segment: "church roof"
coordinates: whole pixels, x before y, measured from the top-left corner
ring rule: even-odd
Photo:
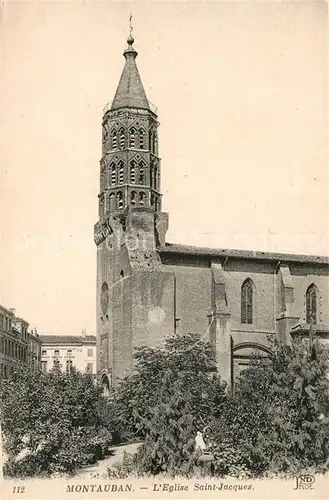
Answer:
[[[166,243],[166,246],[161,246],[157,249],[160,254],[187,255],[194,256],[207,257],[238,258],[255,260],[268,261],[297,262],[317,264],[329,264],[329,257],[325,256],[305,255],[301,255],[281,253],[272,253],[268,252],[244,250],[226,249],[217,249]]]
[[[137,55],[137,53],[133,46],[134,39],[131,35],[127,38],[128,46],[126,50],[124,51],[125,63],[115,95],[111,106],[111,110],[114,110],[125,107],[139,108],[143,109],[150,110],[150,106],[146,96],[145,92],[135,60]]]

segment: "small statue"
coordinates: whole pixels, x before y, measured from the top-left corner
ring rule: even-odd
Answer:
[[[201,431],[197,431],[197,433],[195,439],[195,451],[199,451],[204,452],[206,449],[207,448],[203,438],[203,435]]]
[[[214,461],[214,457],[212,453],[209,448],[211,448],[211,446],[207,446],[204,440],[203,432],[205,432],[207,428],[208,427],[204,428],[202,432],[198,431],[195,438],[195,453],[200,454],[198,457],[198,461],[201,465],[209,463],[211,463]]]

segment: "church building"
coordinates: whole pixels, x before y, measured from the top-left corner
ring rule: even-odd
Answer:
[[[307,336],[311,326],[324,341],[329,341],[329,258],[325,257],[196,247],[166,242],[169,214],[162,211],[161,178],[161,163],[159,155],[159,126],[157,110],[147,99],[136,63],[134,40],[130,34],[124,55],[125,63],[113,101],[105,107],[102,122],[102,156],[100,163],[99,219],[94,228],[94,238],[97,248],[97,370],[106,389],[132,370],[134,349],[139,346],[160,346],[166,336],[195,332],[213,345],[220,377],[230,384],[247,365],[254,353],[265,355],[270,352],[271,340],[275,339],[288,344],[294,336]]]

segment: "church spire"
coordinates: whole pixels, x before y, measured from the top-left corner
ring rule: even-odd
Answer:
[[[133,48],[134,39],[132,35],[131,16],[130,17],[130,34],[127,40],[128,46],[123,54],[126,60],[116,92],[112,103],[111,110],[115,110],[128,107],[133,108],[150,110],[150,108],[135,60],[138,54],[134,47]]]
[[[161,212],[160,172],[161,166],[158,150],[158,124],[156,110],[148,102],[135,61],[137,53],[133,46],[134,41],[130,29],[130,34],[128,38],[128,46],[124,52],[125,64],[111,108],[105,106],[102,123],[102,158],[100,164],[99,216],[101,221],[118,214],[123,214],[129,207],[131,211],[147,212],[157,214]]]

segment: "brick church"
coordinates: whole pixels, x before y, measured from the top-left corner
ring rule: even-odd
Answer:
[[[94,238],[97,248],[97,326],[98,372],[106,389],[132,369],[134,347],[143,345],[160,346],[165,336],[194,332],[213,345],[220,376],[230,384],[246,366],[255,352],[264,355],[268,354],[271,339],[278,338],[281,342],[289,343],[292,337],[307,335],[311,324],[321,338],[329,342],[329,307],[328,292],[329,258],[325,257],[196,247],[165,242],[170,217],[161,208],[161,168],[157,110],[147,99],[136,64],[136,52],[133,38],[129,35],[127,48],[124,52],[125,63],[113,101],[105,107],[102,122],[102,156],[100,165],[99,219],[94,228]]]

